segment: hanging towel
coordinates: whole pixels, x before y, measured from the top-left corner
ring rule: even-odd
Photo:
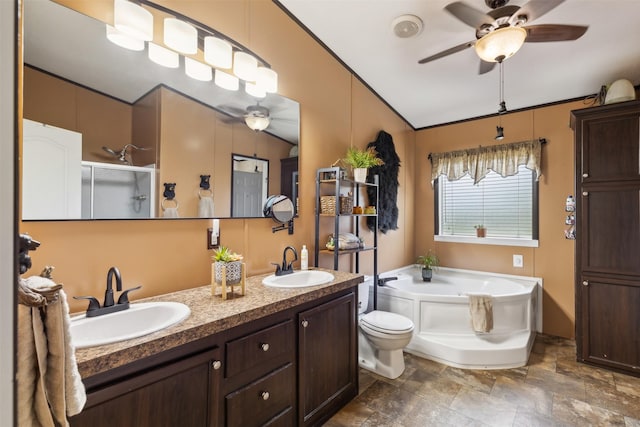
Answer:
[[[198,217],[205,218],[210,218],[214,217],[214,202],[212,197],[206,196],[199,196],[200,198],[198,206]]]
[[[164,208],[163,213],[163,217],[168,218],[179,218],[178,208],[176,207],[170,207],[168,208]]]
[[[18,307],[18,355],[17,386],[18,426],[41,426],[46,427],[69,426],[67,418],[80,412],[86,402],[85,390],[77,366],[74,347],[71,341],[69,311],[65,293],[58,284],[47,278],[37,276],[33,276],[25,280],[21,279],[23,286],[33,291],[47,296],[47,304],[43,307],[28,307],[21,304]],[[51,297],[51,293],[55,288],[57,297]]]
[[[489,295],[469,294],[469,307],[471,318],[471,325],[474,332],[483,333],[489,333],[493,328],[493,320],[492,297]]]

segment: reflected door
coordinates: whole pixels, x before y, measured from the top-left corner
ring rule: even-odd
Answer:
[[[31,219],[79,219],[81,215],[81,176],[82,134],[72,131],[29,120],[23,119],[23,165],[22,188],[22,218],[26,220]]]
[[[233,190],[232,217],[257,217],[262,216],[262,192],[263,194],[262,182],[263,178],[262,173],[254,172],[233,171]]]

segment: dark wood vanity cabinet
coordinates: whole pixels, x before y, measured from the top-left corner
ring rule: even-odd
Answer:
[[[83,411],[69,420],[71,426],[112,427],[206,426],[220,426],[218,406],[219,397],[217,392],[221,376],[221,350],[217,346],[206,351],[170,362],[160,364],[151,369],[144,369],[113,382],[108,382],[108,376],[100,375],[104,384],[93,387],[87,387],[88,399]]]
[[[576,334],[578,360],[640,375],[640,262],[638,256],[640,252],[640,102],[636,101],[572,111],[572,124],[575,132],[576,166]]]
[[[358,392],[357,327],[357,296],[355,291],[341,297],[304,311],[298,314],[299,364],[299,426],[320,425],[339,409],[356,396]]]
[[[112,427],[237,426],[241,427],[268,426],[320,425],[358,394],[358,382],[356,312],[357,288],[351,288],[233,328],[206,338],[85,379],[88,395],[88,402],[83,412],[71,419],[71,426]]]

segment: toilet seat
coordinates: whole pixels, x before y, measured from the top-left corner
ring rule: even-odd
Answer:
[[[380,333],[392,335],[398,335],[405,334],[412,331],[414,328],[413,322],[409,319],[401,315],[394,313],[375,310],[366,314],[360,319],[361,324],[367,328]]]

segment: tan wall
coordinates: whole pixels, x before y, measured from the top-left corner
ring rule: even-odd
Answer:
[[[381,237],[381,270],[399,267],[413,260],[414,164],[411,156],[414,151],[415,133],[383,103],[373,95],[327,52],[272,2],[267,0],[199,2],[165,1],[159,3],[191,16],[241,42],[269,61],[279,75],[279,93],[300,102],[301,108],[300,184],[300,208],[293,236],[284,232],[272,233],[273,222],[268,219],[221,219],[221,242],[245,256],[249,274],[258,274],[273,270],[269,262],[279,262],[284,247],[291,245],[299,249],[305,243],[313,257],[315,172],[317,168],[328,166],[343,155],[350,144],[361,147],[374,140],[379,130],[384,129],[393,136],[396,148],[402,160],[399,202],[401,220],[399,229]],[[205,284],[210,282],[210,252],[206,248],[206,230],[212,221],[192,219],[175,221],[158,220],[69,222],[30,222],[20,224],[20,229],[43,243],[33,255],[33,272],[37,272],[45,265],[55,265],[54,277],[64,284],[68,295],[103,295],[107,269],[114,264],[120,268],[125,286],[143,285],[137,296],[142,297]],[[112,2],[67,1],[81,8],[109,8]],[[82,311],[87,305],[70,299],[71,311]],[[215,133],[232,131],[218,127]],[[372,273],[367,265],[362,271],[368,274]]]
[[[569,127],[569,111],[585,107],[581,102],[573,102],[509,114],[502,117],[502,125],[505,131],[505,139],[499,143],[513,142],[545,137],[548,142],[543,148],[542,168],[543,172],[539,185],[539,219],[540,225],[539,248],[532,248],[434,242],[433,191],[430,184],[431,169],[426,156],[431,152],[438,152],[496,144],[494,139],[498,118],[490,118],[418,131],[416,135],[416,183],[415,207],[416,253],[423,253],[434,248],[444,266],[482,270],[502,273],[543,277],[544,282],[543,327],[545,333],[566,337],[574,337],[575,314],[574,305],[574,241],[564,239],[565,198],[574,191],[574,174],[573,133]],[[521,254],[524,258],[524,268],[512,268],[512,254]]]

